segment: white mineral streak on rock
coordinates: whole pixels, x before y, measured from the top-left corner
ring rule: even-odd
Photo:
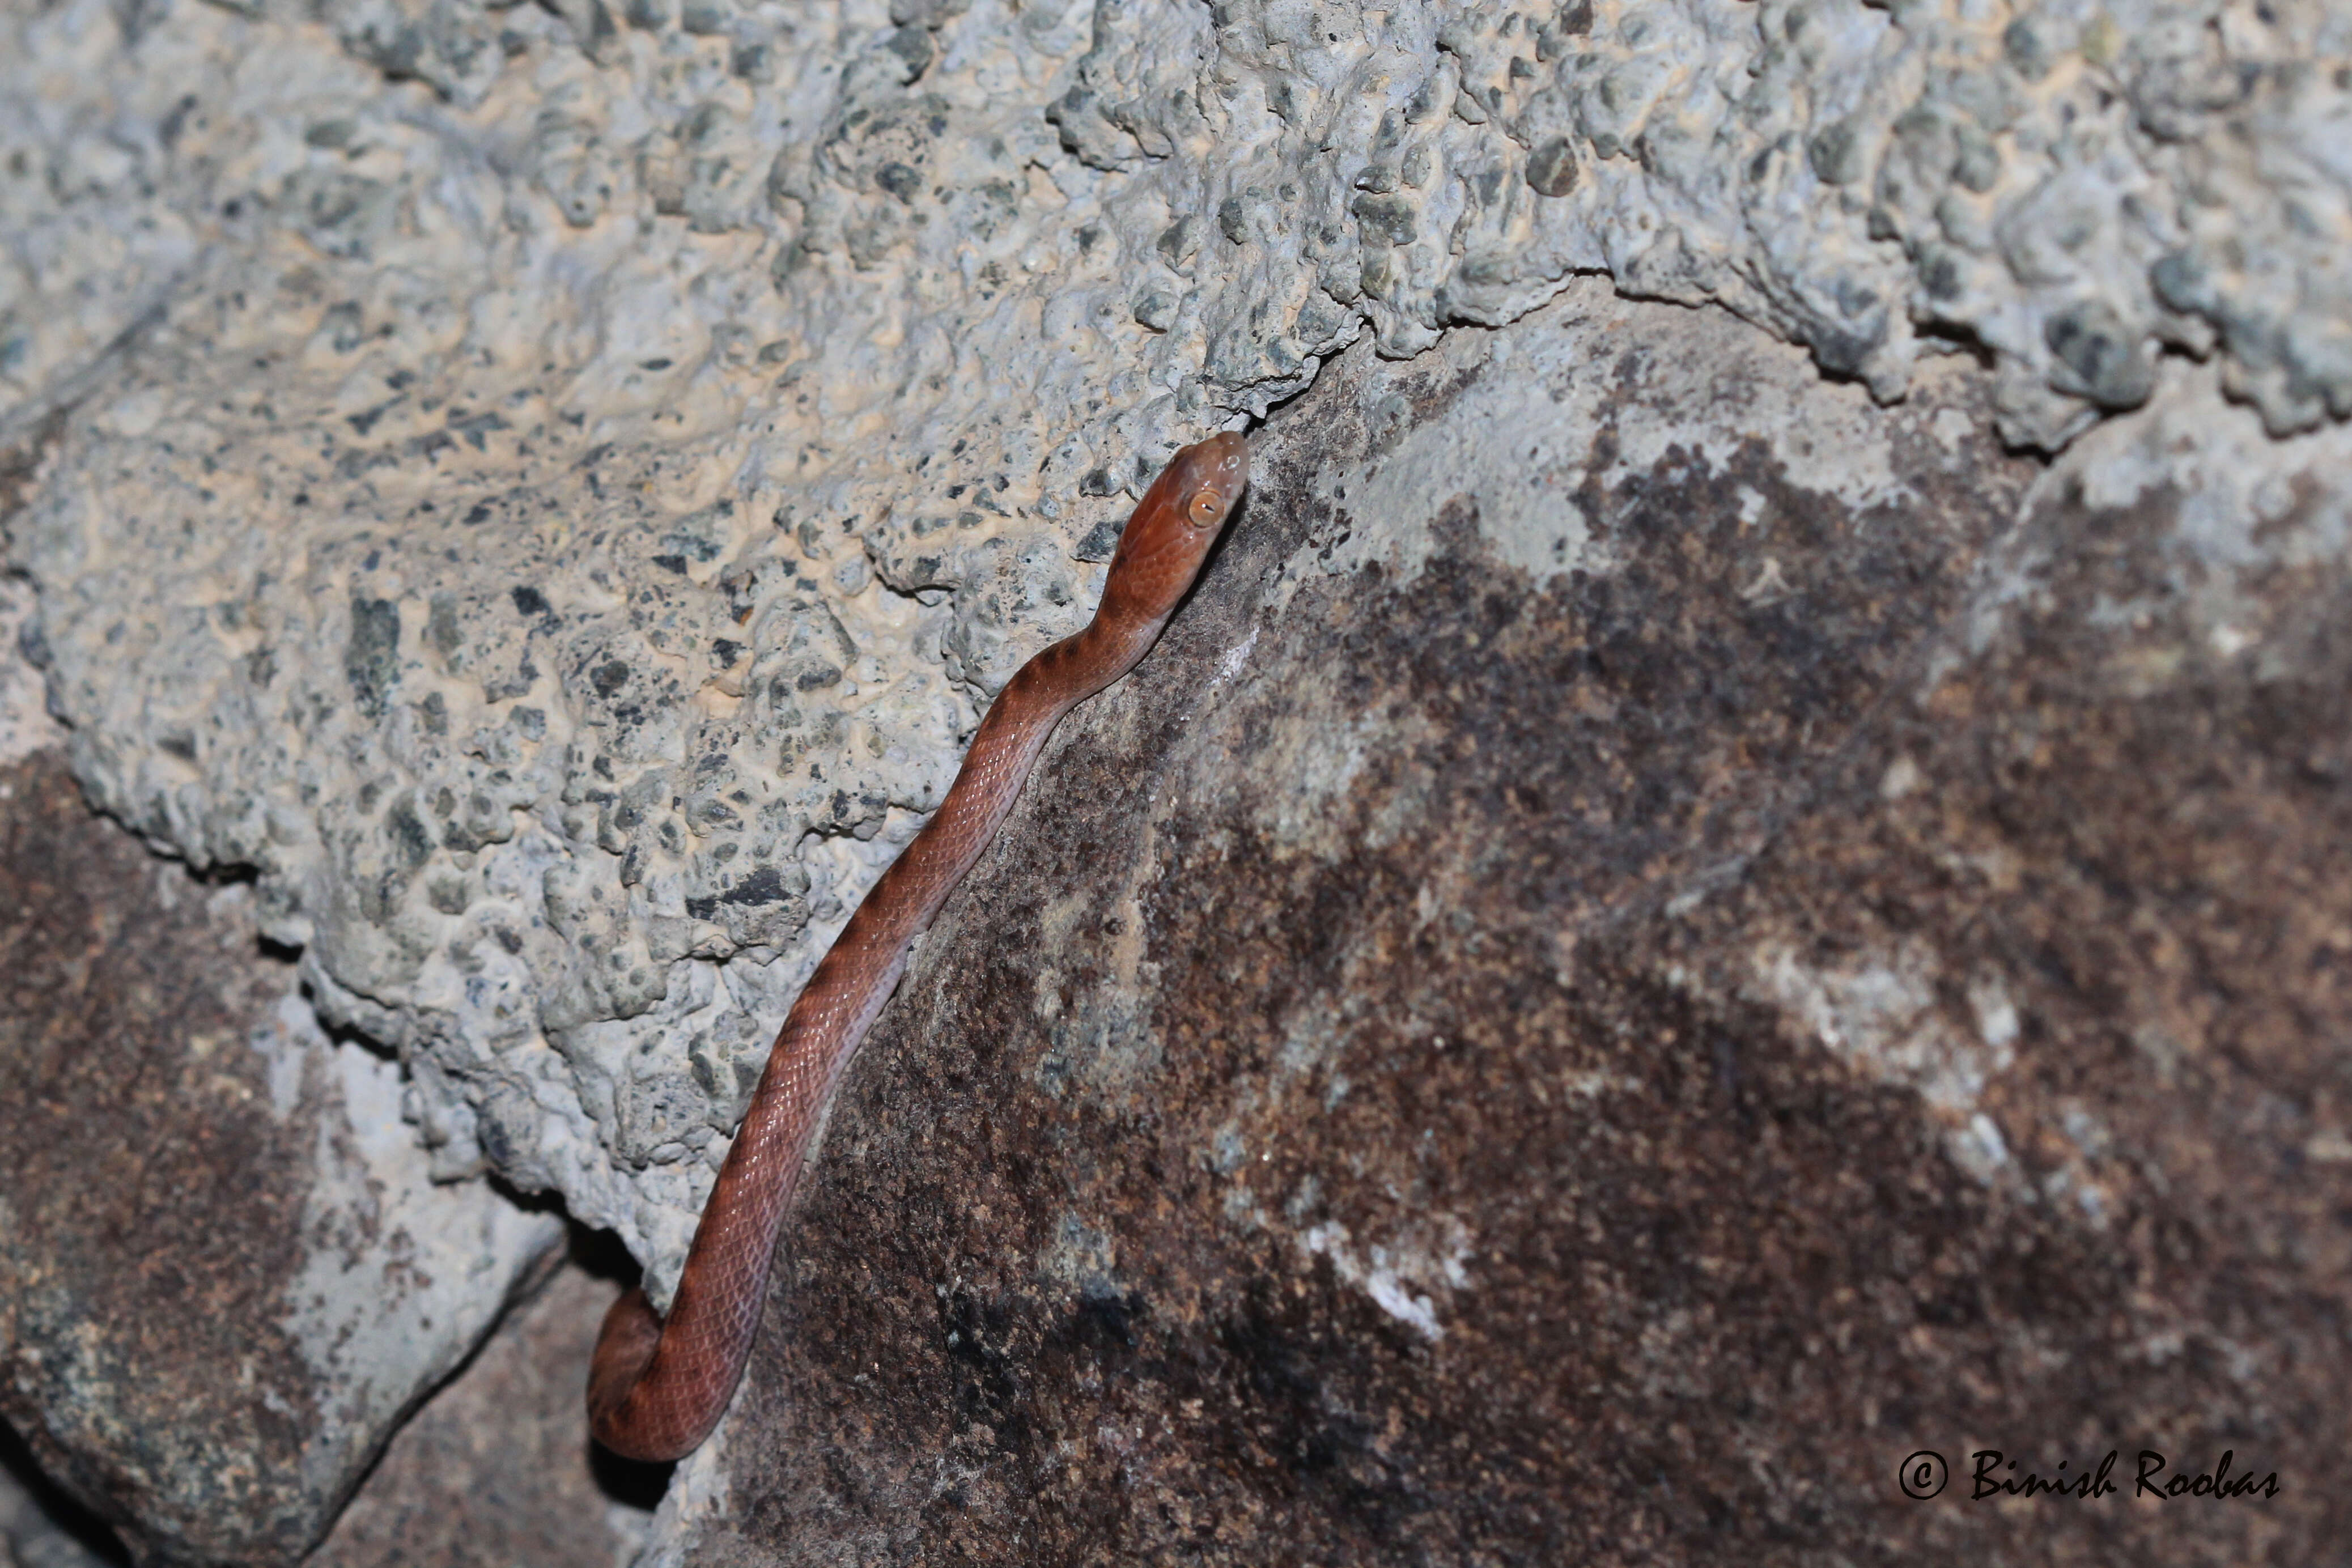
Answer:
[[[1757,994],[1788,1010],[1822,1046],[1881,1080],[1916,1088],[1928,1105],[1957,1124],[1973,1115],[1989,1083],[2012,1064],[2017,1024],[2013,1009],[1995,981],[1976,982],[1969,989],[1974,1028],[1950,1016],[1936,993],[1942,965],[1926,946],[1915,944],[1891,953],[1859,955],[1837,968],[1812,965],[1784,946],[1768,947],[1753,956]]]
[[[1914,1088],[1942,1124],[1945,1146],[1961,1166],[1988,1186],[2000,1179],[2009,1161],[1998,1123],[1979,1106],[1988,1086],[2013,1065],[2020,1020],[1998,977],[1973,978],[1965,988],[1970,1010],[1967,1019],[1955,1019],[1936,994],[1943,966],[1927,946],[1915,942],[1892,952],[1855,954],[1836,967],[1813,965],[1786,946],[1770,946],[1753,955],[1753,990],[1761,998],[1784,1009],[1814,1040],[1874,1080]]]
[[[1465,1266],[1473,1244],[1468,1232],[1457,1218],[1442,1213],[1432,1216],[1424,1227],[1428,1236],[1397,1239],[1359,1252],[1346,1225],[1332,1221],[1312,1226],[1297,1238],[1306,1255],[1328,1257],[1339,1279],[1364,1291],[1385,1313],[1411,1326],[1433,1343],[1444,1337],[1436,1312],[1450,1291],[1466,1289],[1472,1281]]]
[[[46,710],[43,687],[38,673],[23,653],[19,643],[30,622],[33,606],[31,590],[23,581],[0,577],[0,768],[49,747],[63,744],[67,732]]]
[[[1441,546],[1434,528],[1444,506],[1456,504],[1495,561],[1540,581],[1575,570],[1609,572],[1616,559],[1593,541],[1616,519],[1586,515],[1593,497],[1620,492],[1626,476],[1655,474],[1677,450],[1683,462],[1727,465],[1743,444],[1760,442],[1776,454],[1791,485],[1839,497],[1854,509],[1904,503],[1909,495],[1895,476],[1887,431],[1859,387],[1825,387],[1803,356],[1720,315],[1697,319],[1681,342],[1657,343],[1635,330],[1636,312],[1592,279],[1567,283],[1558,299],[1528,319],[1542,334],[1457,334],[1417,364],[1426,391],[1450,400],[1444,413],[1415,415],[1403,391],[1389,391],[1367,410],[1370,455],[1362,460],[1325,459],[1315,470],[1316,494],[1333,507],[1334,524],[1307,542],[1265,591],[1265,603],[1279,607],[1309,578],[1353,573],[1374,561],[1399,582],[1411,582]],[[1710,423],[1694,429],[1678,399],[1651,395],[1652,387],[1709,388]]]
[[[400,1048],[440,1174],[490,1165],[624,1234],[665,1290],[767,1033],[889,844],[936,802],[977,708],[1026,653],[1079,622],[1126,501],[1174,446],[1287,396],[1367,326],[1391,356],[1427,349],[1448,323],[1512,320],[1596,268],[1634,294],[1723,304],[1890,397],[1925,350],[1973,341],[1994,354],[2005,434],[2048,446],[2147,394],[2164,346],[2207,355],[2275,434],[2352,413],[2346,12],[2315,0],[1903,4],[1706,0],[1543,5],[844,3],[334,0],[136,6],[68,0],[0,16],[0,455],[30,451],[66,412],[7,546],[41,592],[37,636],[81,777],[112,810],[194,862],[255,865],[271,933],[297,944],[323,1007]],[[1494,528],[1540,570],[1591,552],[1559,500],[1580,454],[1568,435],[1528,459],[1544,494],[1496,492]]]

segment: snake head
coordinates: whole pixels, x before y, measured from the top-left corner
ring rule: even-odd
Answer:
[[[1174,494],[1181,497],[1185,525],[1213,538],[1222,528],[1247,482],[1247,450],[1244,439],[1239,433],[1227,432],[1179,451],[1154,487],[1168,484]]]
[[[1106,583],[1105,601],[1126,601],[1125,609],[1156,620],[1169,614],[1189,587],[1240,497],[1247,481],[1247,446],[1241,434],[1227,432],[1180,450],[1147,492],[1123,533]]]

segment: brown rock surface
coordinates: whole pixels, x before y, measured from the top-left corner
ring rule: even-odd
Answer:
[[[291,1563],[315,1542],[395,1422],[487,1330],[512,1282],[561,1236],[552,1218],[522,1214],[483,1188],[428,1189],[389,1064],[323,1039],[287,1000],[291,965],[258,946],[240,884],[204,885],[89,811],[54,750],[0,770],[0,1410],[47,1474],[107,1520],[146,1562]]]
[[[287,967],[211,915],[205,887],[172,874],[125,833],[92,815],[53,752],[10,768],[0,899],[7,994],[0,1013],[0,1053],[12,1091],[0,1098],[0,1145],[6,1155],[0,1406],[49,1473],[131,1532],[206,1554],[299,1553],[309,1521],[276,1477],[296,1468],[318,1398],[279,1321],[276,1295],[300,1263],[305,1142],[274,1135],[266,1062],[241,1047],[287,989]],[[192,1380],[222,1367],[247,1390],[188,1422]],[[204,1476],[193,1495],[158,1482],[164,1471]]]
[[[1963,371],[1887,410],[1713,316],[1616,301],[1596,288],[1517,327],[1396,366],[1351,354],[1258,436],[1255,497],[1194,601],[1139,676],[1071,721],[995,850],[948,911],[847,1082],[774,1293],[749,1390],[711,1457],[728,1485],[667,1560],[697,1563],[2312,1563],[2352,1534],[2346,1477],[2347,880],[2345,473],[2314,470],[2253,529],[2158,484],[2125,507],[1987,445],[1981,382]],[[1992,1448],[2067,1479],[2116,1448],[2121,1497],[1970,1502],[1969,1453]],[[2278,1472],[2273,1499],[2130,1497],[2142,1448],[2179,1471]],[[1557,531],[1490,479],[1521,444]],[[1919,1448],[1952,1467],[1943,1496],[1906,1500],[1897,1470]],[[2154,411],[2067,462],[2087,473],[2168,417]],[[2242,423],[2191,376],[2158,400]]]

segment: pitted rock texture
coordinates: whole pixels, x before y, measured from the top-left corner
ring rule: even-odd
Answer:
[[[89,811],[55,751],[0,768],[0,934],[8,980],[0,1030],[0,1411],[47,1474],[114,1527],[144,1563],[261,1565],[295,1563],[317,1541],[401,1414],[460,1362],[493,1322],[510,1289],[562,1234],[551,1216],[525,1214],[481,1184],[436,1188],[400,1112],[397,1068],[355,1044],[329,1042],[287,994],[292,965],[258,951],[243,885],[205,888]]]
[[[1158,653],[1065,727],[999,846],[954,900],[845,1085],[737,1415],[720,1435],[729,1496],[654,1560],[718,1565],[857,1561],[1313,1563],[2315,1562],[2345,1537],[2346,1061],[2342,966],[2352,500],[2342,432],[2276,446],[2200,371],[2044,476],[1982,434],[1987,378],[1959,375],[1889,411],[1712,314],[1628,305],[1588,287],[1513,329],[1395,367],[1351,354],[1257,436],[1254,498]],[[2278,1472],[2281,1495],[2255,1505],[1969,1503],[1966,1454],[1998,1446],[2041,1469],[2160,1449],[2176,1471]],[[1902,1459],[1943,1449],[1957,1489],[1924,1504],[1897,1491]]]
[[[1551,5],[1007,4],[366,0],[65,1],[0,18],[0,452],[42,452],[8,547],[42,591],[32,635],[85,782],[108,809],[198,865],[252,866],[265,928],[295,946],[321,1008],[400,1050],[441,1176],[489,1167],[625,1237],[663,1296],[772,1028],[837,922],[940,791],[980,706],[1025,653],[1080,622],[1126,501],[1175,444],[1270,407],[1367,329],[1387,355],[1423,351],[1449,323],[1511,321],[1595,268],[1637,295],[1720,302],[1892,397],[1942,348],[1988,354],[1997,371],[1987,422],[2045,447],[2150,394],[2165,350],[2203,355],[2281,433],[2344,415],[2352,370],[2344,16],[2320,1],[1864,6],[1851,0]]]

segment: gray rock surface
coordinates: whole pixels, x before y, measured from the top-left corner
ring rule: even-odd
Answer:
[[[556,1271],[536,1296],[513,1311],[476,1356],[398,1432],[328,1537],[305,1563],[312,1568],[625,1568],[640,1552],[650,1519],[647,1492],[661,1489],[656,1468],[622,1466],[591,1448],[582,1395],[596,1325],[618,1290],[614,1283],[569,1265]]]
[[[2277,432],[2347,412],[2343,16],[2326,5],[1464,6],[558,5],[547,9],[340,0],[311,21],[277,4],[70,4],[10,13],[0,126],[2,445],[43,454],[10,550],[43,590],[36,636],[84,779],[107,807],[192,862],[257,867],[264,917],[330,1013],[399,1047],[442,1175],[488,1166],[623,1234],[666,1287],[767,1033],[833,926],[937,795],[980,705],[1025,653],[1079,620],[1124,499],[1172,445],[1291,394],[1363,329],[1390,355],[1423,351],[1449,322],[1506,322],[1593,268],[1636,294],[1723,303],[1892,397],[1942,348],[1989,355],[2000,430],[2046,446],[2149,394],[2165,348],[2208,355]]]
[[[19,1453],[0,1454],[0,1562],[11,1568],[112,1568],[123,1560],[119,1542],[101,1525],[44,1479],[28,1457]]]

